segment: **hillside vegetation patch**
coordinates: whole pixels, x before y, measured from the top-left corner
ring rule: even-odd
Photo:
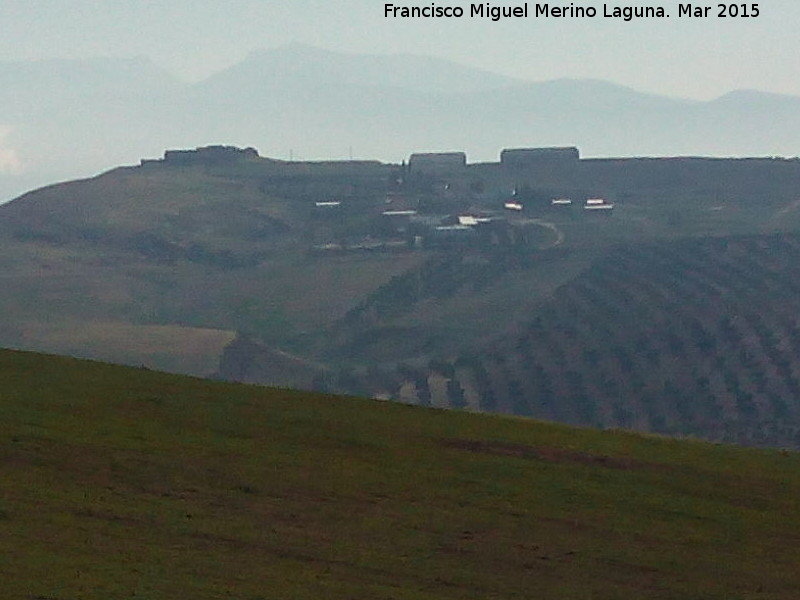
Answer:
[[[518,419],[433,410],[381,402],[222,383],[62,358],[0,351],[0,547],[0,587],[8,598],[196,598],[360,598],[431,599],[616,598],[790,600],[800,588],[800,458],[795,454],[579,429]]]

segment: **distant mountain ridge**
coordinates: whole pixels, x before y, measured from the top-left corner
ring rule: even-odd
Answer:
[[[194,85],[176,79],[146,59],[106,59],[0,64],[0,155],[17,157],[0,164],[0,198],[8,199],[31,188],[61,180],[91,175],[119,164],[131,164],[143,157],[159,155],[164,148],[192,147],[215,143],[258,147],[265,156],[325,159],[365,156],[397,163],[416,150],[464,149],[472,161],[491,160],[503,146],[579,145],[586,156],[753,155],[795,156],[800,145],[800,98],[745,90],[734,91],[707,103],[643,93],[619,85],[593,80],[563,80],[527,82],[434,58],[408,55],[351,55],[300,45],[291,45],[253,53],[241,62]]]
[[[362,86],[400,89],[428,93],[468,93],[510,87],[523,81],[432,57],[412,55],[357,55],[328,51],[301,44],[290,44],[275,49],[252,52],[241,62],[198,83],[195,87],[206,91],[232,89],[246,89],[250,84],[274,89],[281,86],[300,87],[321,87],[332,85]]]

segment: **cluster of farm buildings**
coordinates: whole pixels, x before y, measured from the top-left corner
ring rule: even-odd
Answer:
[[[576,218],[578,214],[612,215],[615,205],[581,175],[585,166],[576,147],[502,149],[498,162],[468,164],[465,152],[413,153],[402,165],[381,163],[377,161],[283,161],[261,157],[255,149],[230,146],[209,146],[190,150],[167,150],[162,159],[142,161],[142,167],[244,168],[248,176],[259,177],[264,192],[310,202],[313,217],[308,230],[311,249],[316,252],[335,252],[345,250],[400,250],[427,246],[468,244],[480,241],[493,244],[515,243],[521,237],[520,230],[534,218],[553,220]]]
[[[519,185],[507,186],[503,190],[491,189],[463,194],[463,181],[470,178],[466,154],[462,152],[412,154],[399,173],[398,184],[404,184],[403,178],[423,178],[432,183],[427,195],[437,197],[437,202],[427,203],[427,197],[416,190],[409,191],[401,185],[385,194],[379,213],[387,225],[380,228],[382,234],[374,233],[349,244],[329,241],[313,246],[317,252],[332,252],[340,250],[397,250],[411,247],[459,244],[493,236],[495,241],[509,238],[508,229],[523,223],[530,223],[530,216],[546,216],[562,218],[579,210],[589,213],[611,214],[615,204],[602,197],[591,195],[581,198],[561,196],[532,199]],[[486,167],[498,166],[513,172],[526,172],[531,167],[569,171],[580,160],[578,148],[527,148],[502,150],[499,163],[488,163]],[[314,208],[318,214],[332,214],[344,208],[343,200],[328,198],[315,201]],[[457,190],[457,182],[461,182],[462,191]],[[507,233],[496,235],[502,229]]]

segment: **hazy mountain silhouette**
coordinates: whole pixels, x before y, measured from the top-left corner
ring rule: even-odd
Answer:
[[[196,86],[207,93],[225,93],[231,89],[256,93],[278,89],[317,88],[333,85],[399,88],[403,90],[433,93],[466,93],[507,87],[519,83],[519,80],[432,57],[409,55],[355,55],[329,51],[301,44],[289,44],[275,49],[253,52],[243,61],[207,79]]]
[[[149,107],[171,102],[183,83],[144,58],[124,59],[103,58],[82,60],[51,60],[31,62],[0,62],[0,202],[33,187],[59,180],[89,175],[119,163],[134,160],[134,153],[150,149],[145,142],[158,130],[157,124],[146,128]],[[153,140],[165,143],[167,139]]]
[[[800,144],[800,98],[750,91],[735,91],[707,103],[647,94],[606,82],[590,80],[564,80],[530,83],[432,58],[408,55],[376,56],[342,54],[299,45],[253,53],[241,62],[197,84],[183,84],[144,59],[0,63],[0,198],[6,199],[32,186],[91,174],[147,156],[158,156],[166,147],[192,147],[216,142],[258,147],[264,156],[305,158],[344,158],[351,155],[399,162],[412,151],[464,149],[473,161],[494,159],[501,147],[575,144],[588,156],[676,155],[795,155]]]

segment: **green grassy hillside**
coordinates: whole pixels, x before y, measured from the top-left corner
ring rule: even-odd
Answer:
[[[792,454],[646,437],[620,432],[586,431],[516,419],[447,412],[378,402],[219,383],[70,359],[6,351],[0,353],[0,584],[3,597],[54,600],[126,598],[258,599],[359,598],[400,599],[522,598],[575,599],[796,599],[800,587],[800,457]]]

